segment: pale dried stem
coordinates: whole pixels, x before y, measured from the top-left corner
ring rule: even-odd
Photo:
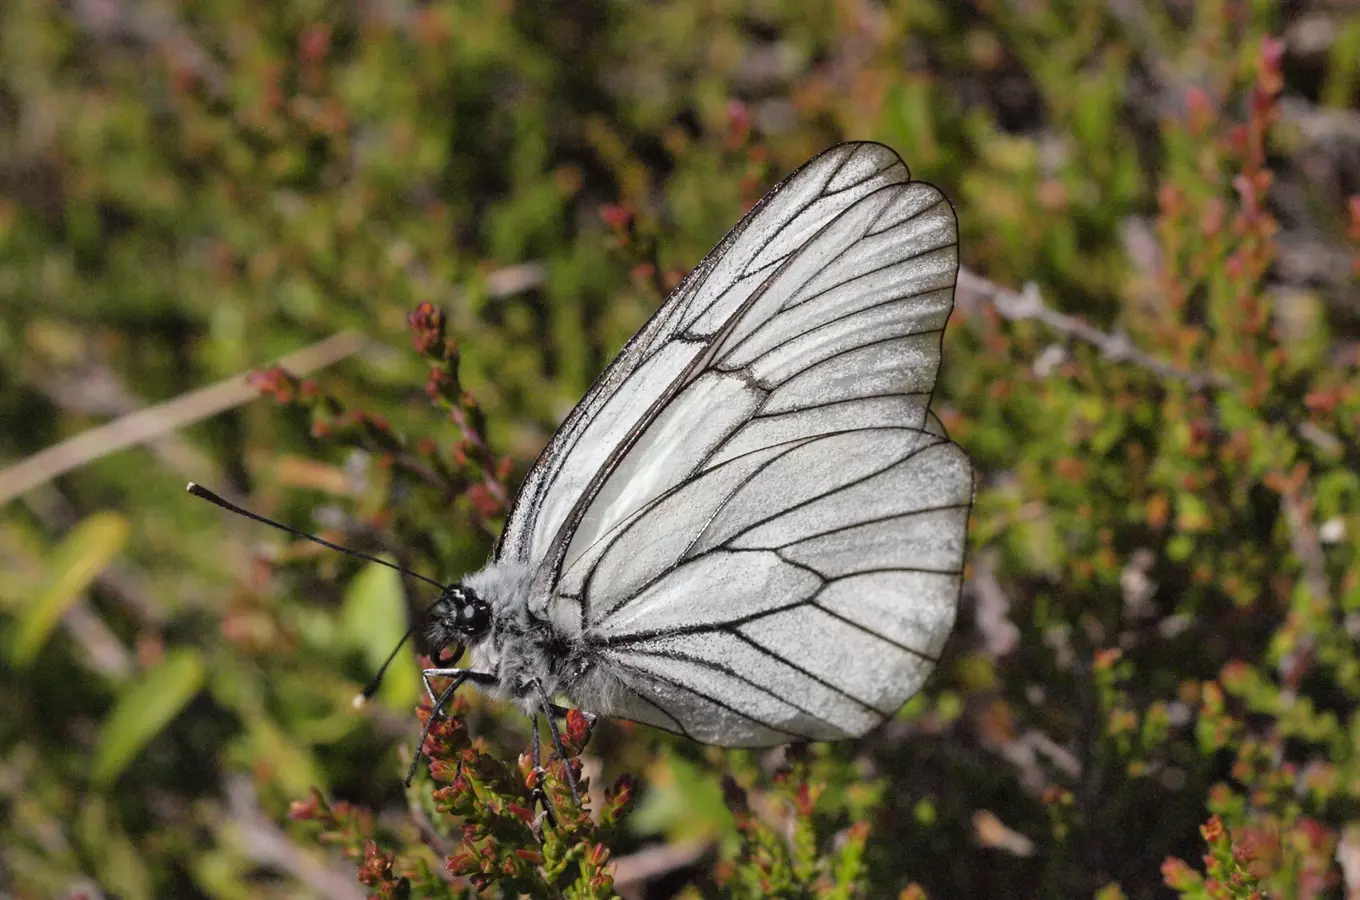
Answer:
[[[320,858],[296,844],[287,833],[264,815],[259,808],[254,787],[245,776],[233,775],[227,777],[224,790],[228,803],[228,816],[224,824],[229,835],[248,858],[257,864],[285,872],[311,888],[317,895],[338,900],[363,900],[365,893],[354,877],[352,868],[338,860]]]
[[[710,850],[711,842],[684,842],[686,843],[661,844],[645,848],[618,859],[615,866],[615,888],[625,900],[644,896],[644,888],[649,881],[676,870],[697,863]]]
[[[157,439],[185,426],[207,418],[255,398],[259,393],[248,384],[246,375],[237,375],[210,386],[184,394],[163,403],[122,416],[104,425],[84,432],[34,455],[0,472],[0,506],[42,484],[114,452]],[[343,332],[281,358],[277,364],[294,374],[304,374],[328,366],[357,352],[365,346],[367,340],[357,333]]]
[[[1133,364],[1166,379],[1182,383],[1192,391],[1225,387],[1228,381],[1217,373],[1186,370],[1157,358],[1136,347],[1125,333],[1118,331],[1107,333],[1073,316],[1058,312],[1045,304],[1036,284],[1029,282],[1018,292],[1001,286],[964,268],[959,268],[955,299],[957,307],[966,312],[975,312],[981,301],[989,304],[1005,319],[1012,321],[1034,320],[1041,323],[1060,334],[1093,346],[1108,360]]]

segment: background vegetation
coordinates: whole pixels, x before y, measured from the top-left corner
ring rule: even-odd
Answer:
[[[14,897],[556,896],[1047,897],[1360,897],[1360,297],[1360,19],[1334,0],[770,2],[537,2],[9,0],[0,5],[0,539],[0,893]],[[939,413],[981,471],[961,621],[926,692],[868,740],[786,754],[721,753],[628,724],[602,723],[579,758],[596,818],[567,811],[539,845],[525,781],[528,724],[515,712],[469,695],[431,743],[435,775],[401,788],[418,724],[415,661],[404,656],[376,701],[357,713],[349,700],[431,594],[422,586],[224,514],[182,492],[190,477],[268,514],[447,579],[481,565],[518,477],[612,353],[766,185],[844,137],[884,140],[956,202],[965,268],[947,341]],[[286,364],[306,382],[269,370],[247,388],[240,377],[301,349]],[[560,764],[545,787],[563,799]]]

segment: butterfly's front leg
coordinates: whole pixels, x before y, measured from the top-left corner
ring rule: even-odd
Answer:
[[[429,668],[422,670],[422,679],[428,696],[433,704],[438,697],[430,682],[431,677],[442,677],[459,678],[484,686],[495,686],[499,681],[493,674],[478,672],[470,669],[456,668]]]
[[[466,669],[448,668],[431,668],[422,670],[422,679],[432,702],[432,709],[423,729],[409,770],[404,783],[408,788],[413,779],[423,752],[424,745],[433,726],[442,716],[442,709],[444,705],[464,682],[469,681],[483,685],[494,685],[499,682],[494,675]],[[451,677],[453,679],[443,691],[436,696],[430,681],[431,676]]]

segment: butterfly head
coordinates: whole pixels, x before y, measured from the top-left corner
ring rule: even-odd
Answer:
[[[464,645],[475,642],[489,630],[491,623],[491,609],[489,604],[465,585],[455,584],[445,588],[439,599],[430,610],[425,634],[427,647],[433,659],[441,665],[445,662],[451,663],[461,655]]]

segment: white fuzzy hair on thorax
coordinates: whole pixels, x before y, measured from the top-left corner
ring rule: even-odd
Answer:
[[[487,603],[491,610],[491,625],[486,634],[469,648],[475,669],[496,675],[499,685],[497,693],[514,700],[530,715],[540,712],[540,699],[531,686],[537,681],[550,699],[563,694],[575,704],[601,695],[605,688],[595,666],[588,665],[590,653],[579,634],[568,634],[549,619],[536,616],[532,609],[547,605],[534,602],[533,569],[519,562],[492,562],[481,570],[463,579],[462,584]]]

